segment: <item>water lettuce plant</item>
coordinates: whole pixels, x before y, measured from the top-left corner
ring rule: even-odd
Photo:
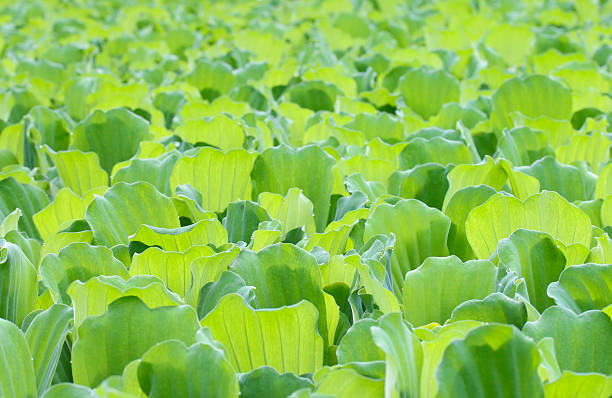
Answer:
[[[32,0],[12,2],[0,0],[0,398],[374,397],[395,398],[537,398],[612,398],[612,0],[209,0]]]

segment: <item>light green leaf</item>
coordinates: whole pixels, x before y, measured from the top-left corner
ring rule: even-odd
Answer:
[[[17,208],[6,216],[2,221],[0,225],[0,237],[4,238],[7,234],[13,231],[18,231],[18,224],[21,217],[22,213],[21,209]]]
[[[612,394],[612,377],[594,373],[576,373],[569,371],[564,371],[558,379],[552,382],[545,384],[544,388],[546,398],[578,398],[582,397],[603,398],[609,398]]]
[[[107,187],[99,187],[87,192],[82,198],[76,194],[69,188],[63,188],[58,191],[53,202],[37,213],[33,215],[33,221],[38,229],[43,240],[45,241],[54,235],[69,227],[76,221],[84,219],[87,208],[94,199],[96,195],[103,195]]]
[[[460,164],[449,171],[448,176],[449,188],[444,199],[444,206],[444,212],[448,203],[456,192],[463,188],[470,186],[486,185],[498,191],[503,187],[507,179],[507,175],[500,163],[487,155],[485,160],[478,164]]]
[[[72,301],[74,310],[75,328],[79,328],[88,317],[104,314],[111,303],[122,297],[133,296],[139,298],[143,303],[152,308],[163,306],[175,306],[182,303],[179,297],[167,290],[160,279],[150,276],[143,276],[137,275],[126,281],[118,276],[100,276],[92,278],[85,282],[75,281],[68,287],[68,294]]]
[[[145,224],[161,228],[179,228],[179,216],[171,200],[157,191],[151,184],[143,182],[131,183],[133,184],[118,183],[104,193],[103,197],[97,196],[89,206],[84,216],[94,232],[94,242],[110,247],[120,244],[127,244],[129,236],[135,233],[141,225]]]
[[[220,115],[205,119],[189,119],[176,129],[175,133],[185,141],[195,144],[198,143],[205,143],[225,151],[242,148],[245,135],[242,126],[237,122],[224,115]]]
[[[441,324],[450,318],[454,308],[467,300],[484,298],[495,290],[497,269],[492,262],[484,260],[472,260],[464,263],[455,256],[442,258],[429,257],[416,269],[406,273],[403,289],[404,316],[413,326],[419,326],[435,322]]]
[[[585,161],[589,165],[591,169],[597,172],[602,164],[606,164],[610,158],[609,152],[611,143],[608,137],[598,133],[595,133],[589,136],[585,135],[574,135],[567,145],[559,147],[555,150],[556,156],[559,161],[566,164],[571,164],[577,161]]]
[[[0,341],[2,349],[0,351],[0,390],[5,397],[18,398],[37,398],[36,383],[36,377],[34,371],[32,357],[25,337],[19,328],[9,321],[0,318]]]
[[[363,375],[351,368],[338,368],[329,370],[317,383],[316,393],[323,394],[328,394],[340,398],[351,398],[360,395],[370,397],[383,397],[385,389],[385,384],[384,380],[371,378]]]
[[[591,223],[589,217],[578,208],[568,202],[556,192],[544,191],[542,193],[531,196],[524,202],[500,192],[488,199],[485,203],[471,211],[466,221],[466,232],[467,238],[477,258],[488,258],[495,250],[500,239],[508,237],[519,228],[545,232],[566,245],[577,243],[589,247],[591,238]]]
[[[284,308],[254,310],[248,307],[238,294],[229,294],[222,298],[217,307],[201,321],[201,326],[210,327],[214,338],[229,349],[232,364],[240,372],[247,372],[262,366],[271,366],[279,372],[289,372],[300,374],[313,372],[323,365],[323,340],[317,332],[317,311],[315,306],[306,301]]]
[[[169,252],[156,247],[147,248],[144,252],[134,255],[129,271],[131,276],[140,275],[152,275],[160,278],[169,289],[184,298],[191,285],[191,265],[194,260],[201,257],[212,256],[216,253],[210,246],[192,246],[184,252]]]
[[[97,154],[92,152],[83,152],[79,150],[69,150],[56,152],[47,147],[44,149],[50,157],[64,186],[72,190],[76,195],[81,196],[95,188],[102,187],[108,187],[109,183],[109,178],[107,172],[101,168],[99,158]]]
[[[195,342],[195,334],[199,327],[195,310],[187,306],[150,308],[137,297],[122,297],[111,304],[105,314],[86,319],[78,330],[78,336],[74,344],[72,353],[73,375],[75,383],[86,385],[92,387],[97,385],[107,377],[113,375],[120,375],[127,364],[131,361],[139,358],[150,348],[160,342],[170,339],[179,340],[186,344],[191,344]]]
[[[71,304],[70,298],[67,292],[70,284],[76,280],[83,282],[100,275],[117,275],[125,279],[129,279],[129,275],[124,265],[114,257],[112,251],[106,247],[98,246],[91,246],[85,243],[72,243],[60,250],[58,254],[49,254],[42,261],[40,267],[40,275],[41,279],[49,289],[55,303]]]
[[[182,341],[168,340],[154,346],[145,353],[138,366],[138,378],[143,391],[151,398],[158,398],[174,396],[186,397],[190,396],[228,398],[238,397],[239,390],[237,378],[231,365],[224,357],[223,352],[216,349],[211,346],[200,343],[187,347]]]
[[[140,226],[134,235],[129,238],[130,244],[138,242],[150,247],[156,246],[166,251],[183,252],[194,246],[200,246],[210,244],[217,246],[227,243],[227,233],[220,222],[216,219],[211,219],[207,220],[202,220],[188,226],[176,228],[161,228],[149,226],[144,224]]]
[[[251,200],[251,184],[250,175],[254,160],[253,156],[246,151],[241,149],[224,152],[211,147],[203,147],[195,157],[184,156],[176,163],[169,182],[174,191],[178,185],[186,184],[190,185],[202,194],[201,206],[206,210],[220,212],[224,210],[230,202],[238,200]]]
[[[601,311],[591,310],[578,315],[567,309],[557,306],[552,306],[547,309],[537,321],[526,323],[523,329],[524,333],[537,341],[547,337],[552,337],[554,341],[555,351],[558,361],[561,370],[569,370],[577,372],[596,372],[606,374],[612,374],[612,347],[608,343],[612,337],[612,320]]]

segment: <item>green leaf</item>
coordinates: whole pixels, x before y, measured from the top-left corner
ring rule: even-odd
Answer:
[[[568,267],[562,272],[558,280],[549,285],[547,291],[548,295],[554,299],[556,304],[563,306],[577,313],[596,309],[601,310],[612,303],[612,265],[586,264]]]
[[[450,167],[445,167],[439,164],[433,163],[425,163],[427,164],[418,165],[411,169],[406,171],[396,171],[390,176],[388,187],[389,193],[397,195],[403,198],[409,199],[413,198],[421,201],[427,205],[434,208],[441,209],[445,195],[448,189],[449,185],[447,177]]]
[[[264,366],[245,373],[241,374],[239,379],[240,385],[240,396],[243,398],[258,398],[264,396],[271,398],[285,398],[295,391],[306,388],[313,388],[312,382],[309,379],[297,376],[292,373],[279,374],[275,369],[268,366]]]
[[[366,318],[355,322],[347,331],[337,348],[337,356],[339,364],[345,364],[353,362],[369,362],[382,361],[386,358],[384,352],[376,345],[371,331],[371,327],[379,325],[375,320]]]
[[[558,379],[544,386],[546,398],[576,398],[580,397],[605,398],[609,398],[612,394],[612,377],[593,373],[587,374],[564,371]]]
[[[42,396],[43,392],[50,386],[57,367],[63,345],[67,335],[71,329],[71,322],[73,318],[73,312],[71,308],[63,304],[55,304],[47,310],[40,313],[34,318],[28,327],[25,336],[29,346],[30,351],[32,355],[37,384],[38,396]]]
[[[18,224],[20,219],[22,215],[21,209],[17,208],[12,212],[5,217],[0,225],[0,237],[4,237],[8,234],[13,231],[18,231]]]
[[[196,88],[202,93],[202,97],[209,100],[212,100],[220,95],[228,93],[235,84],[235,77],[230,67],[226,63],[220,62],[211,62],[203,60],[199,60],[196,64],[194,69],[186,76],[186,82]]]
[[[368,397],[380,397],[384,395],[385,385],[384,380],[371,378],[361,374],[356,370],[349,368],[341,368],[327,369],[323,368],[314,376],[321,378],[317,383],[316,392],[319,394],[328,394],[335,397],[342,398],[350,398],[361,394]]]
[[[343,126],[347,128],[362,132],[367,140],[371,140],[377,137],[386,142],[396,142],[401,141],[405,138],[404,127],[400,120],[386,113],[381,113],[378,115],[373,115],[364,113],[360,113],[350,122]]]
[[[285,92],[284,97],[303,108],[309,109],[315,112],[320,111],[334,111],[334,105],[336,101],[336,96],[342,92],[333,84],[318,80],[311,80],[298,83],[292,86]]]
[[[28,259],[20,248],[13,243],[0,241],[3,245],[0,249],[0,318],[8,320],[18,325],[20,325],[27,314],[34,310],[35,302],[38,295],[37,284],[37,273],[35,267]]]
[[[87,208],[97,195],[103,194],[106,189],[105,187],[99,187],[88,192],[82,197],[81,197],[68,188],[63,188],[58,191],[53,201],[46,207],[32,216],[33,220],[43,240],[46,241],[54,235],[70,227],[74,222],[84,219]]]
[[[324,295],[320,270],[315,258],[304,250],[290,244],[283,243],[269,246],[256,253],[246,249],[241,252],[231,270],[241,276],[247,285],[255,287],[255,297],[253,303],[256,308],[277,308],[297,304],[302,300],[306,300],[313,304],[319,312],[318,325],[318,331],[326,344],[331,344],[332,334],[335,330],[335,324],[331,329],[327,323],[332,322],[329,312],[336,312],[335,318],[337,323],[337,308],[328,308]]]
[[[109,305],[114,301],[122,297],[133,296],[138,298],[151,308],[162,306],[175,306],[182,303],[179,297],[167,290],[160,279],[150,276],[135,276],[126,281],[118,276],[99,276],[90,279],[86,282],[76,281],[71,284],[68,291],[74,310],[75,328],[79,327],[88,317],[100,315],[106,312]]]
[[[479,327],[483,323],[471,320],[452,322],[438,329],[436,334],[429,339],[422,342],[423,350],[423,364],[421,374],[421,391],[420,398],[426,398],[435,397],[438,390],[438,383],[435,376],[437,366],[441,360],[445,350],[452,341],[463,338],[473,329]],[[424,329],[416,329],[416,331],[421,331]]]
[[[62,383],[53,386],[47,390],[43,396],[45,398],[98,398],[99,396],[93,392],[90,388],[83,386],[75,384],[69,383]]]
[[[124,182],[129,183],[141,181],[148,182],[156,188],[160,192],[168,196],[172,195],[170,183],[170,177],[174,167],[180,155],[176,152],[170,152],[155,159],[132,159],[127,166],[118,169],[112,176],[112,183],[113,185],[119,182]]]
[[[201,326],[210,327],[214,338],[228,348],[234,368],[240,372],[248,372],[261,366],[271,366],[279,372],[291,372],[297,374],[311,373],[323,365],[323,340],[317,332],[317,311],[315,306],[306,301],[282,308],[254,310],[248,307],[238,294],[230,294],[223,297],[215,309],[201,321]]]
[[[102,187],[108,187],[109,183],[109,178],[107,172],[101,168],[99,158],[97,154],[92,152],[83,152],[79,150],[72,150],[56,152],[45,146],[45,151],[50,157],[64,186],[70,189],[77,195],[82,197],[88,192],[95,188]]]
[[[231,271],[223,271],[217,281],[207,283],[201,288],[197,305],[198,318],[201,319],[214,309],[222,297],[228,294],[235,293],[241,295],[246,302],[252,301],[253,286],[247,286],[244,280],[237,274]]]
[[[33,215],[41,210],[49,204],[49,200],[44,191],[32,185],[19,183],[14,178],[10,177],[0,181],[0,218],[4,219],[10,214],[18,208],[22,211],[22,215],[18,223],[20,230],[26,233],[28,237],[41,240],[41,237],[33,220]]]
[[[501,139],[498,145],[499,150],[501,155],[510,161],[514,166],[529,166],[535,161],[546,156],[553,156],[554,152],[548,141],[548,137],[544,132],[533,129],[529,127],[519,127],[508,130],[503,130]]]
[[[612,320],[601,311],[591,310],[578,315],[567,309],[557,306],[552,306],[547,309],[537,321],[526,323],[523,329],[524,333],[537,341],[550,336],[554,341],[555,351],[561,370],[569,370],[577,372],[596,372],[606,374],[612,374],[612,347],[608,343],[612,337]]]
[[[455,193],[461,189],[466,187],[473,186],[486,185],[498,191],[503,187],[507,179],[507,175],[504,169],[499,162],[494,160],[490,157],[486,156],[483,162],[476,164],[460,164],[449,171],[448,176],[449,188],[444,199],[444,210]]]
[[[71,121],[66,114],[58,110],[53,110],[40,106],[36,106],[30,110],[29,115],[32,119],[32,125],[42,136],[41,144],[46,145],[56,151],[67,149],[70,141],[70,134],[69,130]]]
[[[202,194],[201,206],[205,210],[220,212],[224,210],[230,202],[238,200],[251,200],[251,184],[250,175],[254,160],[253,156],[246,151],[241,149],[224,152],[211,147],[202,147],[195,157],[185,156],[178,160],[170,178],[170,183],[173,190],[179,185],[186,184],[190,185]]]
[[[78,336],[74,344],[72,353],[73,375],[75,383],[86,385],[92,387],[96,386],[108,376],[121,374],[125,366],[131,361],[139,358],[150,348],[160,342],[170,339],[178,340],[186,344],[191,344],[195,342],[195,334],[199,327],[195,311],[188,306],[149,308],[138,297],[122,297],[111,304],[107,312],[102,315],[87,318],[78,329]]]
[[[171,200],[157,191],[151,184],[143,182],[131,183],[133,184],[118,183],[104,193],[103,197],[97,196],[87,209],[85,217],[94,232],[94,242],[110,247],[120,244],[127,244],[129,236],[135,233],[142,224],[163,228],[179,228],[179,216]]]
[[[95,152],[99,157],[102,168],[109,174],[115,164],[131,158],[137,153],[140,142],[149,138],[149,127],[146,120],[124,108],[117,108],[104,112],[97,109],[75,127],[73,137],[72,148],[87,152]]]
[[[204,143],[215,147],[225,151],[242,148],[245,136],[242,126],[237,122],[224,115],[220,115],[205,119],[189,119],[176,129],[175,133],[185,141],[193,144]]]
[[[537,370],[540,360],[540,356],[536,345],[513,326],[493,324],[479,327],[468,333],[464,339],[452,342],[445,351],[436,373],[439,389],[438,397],[442,398],[449,397],[471,397],[544,397],[544,391]]]
[[[255,161],[251,175],[253,184],[253,196],[257,197],[261,192],[271,192],[286,195],[290,188],[297,187],[301,189],[306,197],[313,203],[316,226],[318,232],[323,232],[328,218],[333,182],[332,168],[334,164],[334,159],[320,148],[315,146],[308,146],[295,150],[287,146],[283,145],[279,147],[266,149]],[[310,165],[306,169],[305,165]]]
[[[143,391],[151,398],[172,396],[189,397],[193,396],[227,398],[238,397],[239,390],[237,378],[231,365],[224,357],[223,352],[216,349],[209,345],[197,343],[188,348],[182,341],[168,340],[154,346],[144,354],[138,366],[138,378]]]
[[[491,98],[493,108],[490,119],[495,130],[499,132],[504,128],[514,127],[510,113],[517,111],[526,117],[533,118],[544,116],[560,120],[569,120],[572,113],[572,99],[570,91],[561,83],[546,76],[540,75],[532,75],[524,78],[518,77],[507,80],[495,91]]]
[[[196,246],[194,245],[184,252],[171,252],[165,251],[157,247],[152,247],[148,248],[143,252],[133,256],[129,271],[131,276],[140,275],[151,275],[160,278],[169,289],[184,298],[191,285],[191,263],[198,258],[208,256],[212,256],[216,253],[210,246]]]
[[[556,157],[561,163],[571,164],[578,161],[585,161],[595,172],[599,170],[602,164],[606,164],[610,158],[609,150],[611,144],[609,138],[599,133],[595,133],[589,136],[585,135],[573,135],[569,143],[556,149]]]
[[[382,204],[376,207],[366,221],[364,236],[364,242],[378,234],[388,234],[393,233],[396,237],[396,242],[391,259],[391,271],[393,282],[393,287],[397,296],[401,296],[400,292],[403,285],[405,273],[417,267],[427,258],[433,256],[445,256],[449,254],[446,242],[450,226],[450,220],[438,210],[429,207],[415,199],[399,200],[395,205]],[[414,227],[409,229],[403,227],[408,223]]]
[[[471,211],[466,220],[466,232],[467,238],[477,258],[488,258],[495,250],[499,241],[504,238],[508,237],[519,228],[545,232],[566,245],[578,243],[590,248],[591,232],[591,223],[589,217],[578,208],[568,202],[557,193],[548,191],[543,192],[529,197],[525,202],[503,193],[496,194],[489,198],[485,203]]]
[[[435,137],[428,139],[419,137],[411,140],[408,143],[402,150],[399,155],[399,165],[401,170],[407,170],[419,165],[427,163],[437,163],[445,166],[449,164],[463,164],[472,162],[472,156],[467,146],[462,142],[450,140],[440,137]]]
[[[32,357],[26,339],[20,329],[11,322],[4,319],[0,319],[0,343],[2,348],[0,351],[0,389],[5,397],[20,398],[37,398],[36,383],[36,377],[34,371]]]
[[[237,246],[230,246],[223,251],[216,253],[199,257],[191,262],[191,284],[185,296],[185,302],[196,308],[199,302],[199,298],[202,288],[208,283],[218,281],[224,271],[228,270],[230,266],[242,250]]]
[[[524,303],[520,301],[514,300],[501,293],[495,292],[482,299],[474,299],[468,300],[456,306],[451,315],[450,322],[455,322],[465,320],[472,320],[489,323],[493,322],[512,325],[521,329],[527,320],[527,310]]]
[[[419,115],[425,120],[437,114],[445,103],[452,102],[459,102],[460,96],[460,86],[458,81],[443,70],[431,70],[425,67],[408,70],[404,76],[399,80],[398,87],[401,94],[407,106]]]
[[[98,246],[91,246],[85,243],[72,243],[61,249],[58,254],[49,254],[42,261],[40,267],[40,278],[49,289],[53,298],[54,302],[70,305],[71,301],[67,291],[71,283],[77,280],[84,282],[94,277],[101,275],[117,275],[125,279],[129,279],[129,275],[124,265],[114,257],[112,251],[106,247]]]
[[[590,173],[582,171],[576,167],[562,164],[552,157],[546,157],[535,161],[531,166],[516,168],[519,171],[537,178],[540,183],[541,190],[548,190],[557,192],[570,202],[581,200],[588,200],[592,198],[595,188],[596,180],[596,176]]]
[[[227,216],[224,220],[224,226],[227,230],[228,240],[230,242],[237,243],[241,241],[246,243],[250,243],[253,232],[257,230],[260,222],[270,220],[270,217],[265,209],[256,203],[249,201],[234,202],[229,204],[227,210]]]
[[[384,316],[378,320],[378,326],[371,326],[371,332],[376,345],[385,352],[386,367],[385,374],[385,388],[386,394],[395,394],[402,398],[417,397],[420,393],[420,379],[423,362],[423,351],[420,342],[406,321],[397,313],[392,313]]]
[[[546,295],[547,286],[558,279],[566,264],[566,259],[554,240],[549,234],[522,229],[518,229],[507,238],[500,240],[497,251],[500,264],[513,271],[520,277],[524,278],[529,296],[529,301],[540,313],[548,307],[554,304],[553,300]]]
[[[417,268],[406,273],[403,289],[404,316],[412,325],[419,326],[435,322],[442,324],[449,319],[454,308],[467,300],[483,298],[495,291],[497,269],[492,262],[484,260],[472,260],[464,263],[455,256],[441,258],[429,257]]]
[[[464,261],[475,258],[474,253],[468,241],[466,231],[466,221],[471,211],[486,202],[492,196],[497,192],[492,188],[486,185],[479,185],[477,186],[468,186],[459,190],[452,195],[446,204],[444,212],[450,219],[451,223],[448,238],[448,247],[451,254],[455,255]]]
[[[227,233],[220,222],[216,219],[210,219],[208,220],[202,220],[188,226],[176,228],[161,228],[149,226],[144,224],[139,227],[135,234],[129,237],[130,244],[139,242],[149,247],[156,246],[166,251],[183,252],[195,245],[200,246],[211,244],[215,246],[220,246],[227,242]]]

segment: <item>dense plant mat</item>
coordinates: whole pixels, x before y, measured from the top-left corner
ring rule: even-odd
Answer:
[[[612,45],[612,1],[608,0],[306,0],[224,1],[176,0],[139,1],[3,0],[0,11],[0,396],[15,398],[265,397],[556,398],[612,396]]]

